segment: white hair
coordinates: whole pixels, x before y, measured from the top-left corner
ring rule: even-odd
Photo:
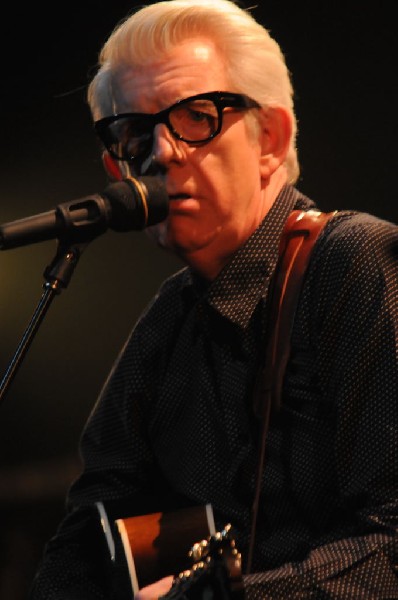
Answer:
[[[248,94],[264,107],[282,106],[289,112],[292,122],[292,132],[289,150],[285,162],[290,184],[298,179],[299,169],[296,146],[297,123],[294,111],[292,83],[284,56],[279,45],[270,35],[268,31],[253,18],[251,14],[230,0],[168,0],[145,6],[119,23],[103,46],[99,56],[99,69],[88,87],[88,103],[95,119],[113,113],[112,80],[126,68],[145,65],[149,61],[159,58],[184,40],[199,37],[205,37],[213,42],[225,60],[226,74],[232,89],[228,90]]]

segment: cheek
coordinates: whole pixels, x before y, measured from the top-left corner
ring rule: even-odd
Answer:
[[[254,191],[261,181],[260,167],[261,157],[261,148],[258,140],[253,135],[249,135],[247,131],[247,126],[243,121],[232,126],[224,135],[217,140],[218,144],[214,144],[212,152],[208,157],[207,173],[209,178],[213,178],[214,183],[217,187],[217,191],[221,194],[223,190],[229,190],[234,193],[249,193]],[[206,170],[206,160],[203,160],[203,166]]]
[[[215,191],[222,201],[223,205],[231,211],[240,206],[243,208],[248,206],[261,188],[261,181],[259,155],[251,146],[243,149],[237,148],[235,152],[227,154],[214,171],[215,175],[214,177]]]

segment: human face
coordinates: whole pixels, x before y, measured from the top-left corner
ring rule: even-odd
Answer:
[[[258,225],[264,214],[260,168],[261,142],[249,130],[243,112],[224,109],[223,130],[216,138],[201,146],[193,146],[174,138],[164,123],[155,126],[153,151],[156,161],[162,167],[160,175],[164,180],[170,199],[169,214],[165,222],[150,229],[149,233],[155,236],[159,244],[177,253],[180,257],[207,277],[213,279],[232,254],[247,238]],[[188,40],[176,47],[160,60],[151,62],[143,68],[129,68],[118,79],[118,94],[115,99],[118,112],[135,112],[154,113],[164,109],[181,99],[201,93],[220,90],[232,91],[226,77],[223,58],[210,41],[201,39]]]

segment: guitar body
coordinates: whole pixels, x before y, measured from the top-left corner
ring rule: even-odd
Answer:
[[[230,525],[226,526],[222,532],[216,532],[211,504],[181,509],[175,511],[154,513],[118,519],[114,522],[121,541],[127,563],[132,593],[132,597],[142,588],[168,575],[174,575],[174,583],[169,593],[161,598],[167,600],[240,600],[244,597],[241,570],[241,557],[230,534]],[[115,528],[110,526],[106,512],[102,503],[97,503],[103,529],[108,545],[112,561],[115,561],[115,541],[111,535]]]
[[[122,542],[128,567],[133,593],[136,594],[139,589],[168,575],[173,575],[189,568],[192,563],[189,557],[189,551],[193,543],[215,533],[215,527],[212,509],[210,505],[186,508],[176,511],[136,516],[115,520]]]

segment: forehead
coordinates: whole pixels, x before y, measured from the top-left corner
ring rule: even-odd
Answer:
[[[197,39],[184,41],[159,59],[155,59],[142,66],[128,66],[118,73],[116,83],[114,87],[114,100],[118,111],[156,112],[183,98],[204,92],[222,90],[228,90],[225,62],[220,52],[210,40]]]

